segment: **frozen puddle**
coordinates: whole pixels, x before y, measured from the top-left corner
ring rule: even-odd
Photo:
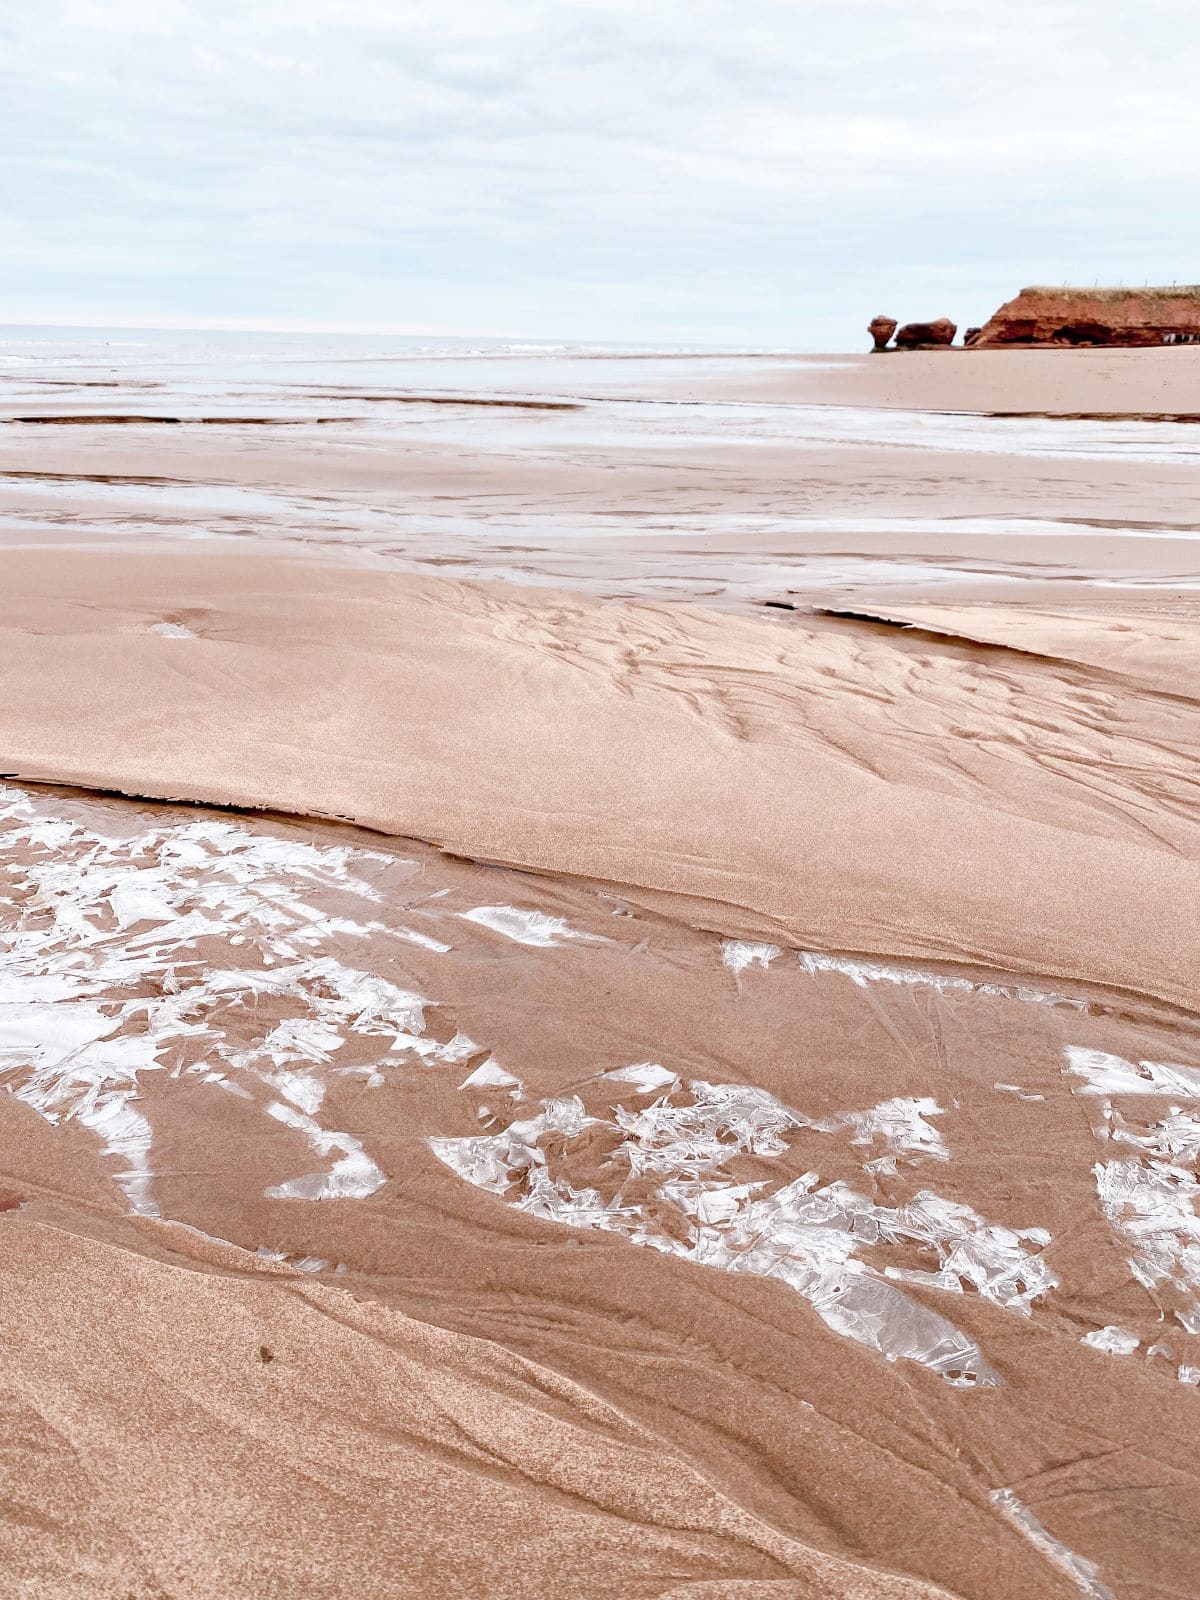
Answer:
[[[944,1113],[932,1099],[896,1099],[814,1121],[753,1086],[680,1080],[655,1062],[604,1073],[589,1086],[593,1109],[578,1095],[539,1101],[496,1132],[429,1140],[433,1153],[464,1180],[533,1215],[571,1226],[616,1232],[641,1245],[712,1268],[778,1279],[806,1299],[831,1329],[892,1359],[914,1360],[957,1386],[998,1386],[1002,1381],[975,1343],[940,1314],[904,1292],[901,1283],[961,1294],[966,1287],[1023,1316],[1056,1282],[1041,1255],[1051,1236],[1040,1228],[1012,1228],[987,1222],[969,1208],[922,1188],[903,1206],[881,1205],[844,1182],[825,1183],[814,1169],[780,1185],[765,1179],[738,1180],[730,1164],[744,1157],[784,1157],[801,1128],[841,1138],[859,1152],[865,1173],[947,1161],[949,1152],[933,1120]],[[914,1246],[937,1266],[871,1265],[863,1256],[885,1259],[890,1246],[906,1258]],[[628,1083],[638,1098],[664,1090],[650,1105],[608,1097]],[[642,1195],[646,1178],[654,1184],[652,1199],[626,1199],[627,1184]]]

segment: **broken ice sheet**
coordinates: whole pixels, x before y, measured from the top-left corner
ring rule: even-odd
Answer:
[[[1181,1065],[1144,1060],[1130,1061],[1111,1053],[1070,1045],[1064,1051],[1064,1071],[1075,1093],[1092,1099],[1094,1132],[1105,1144],[1129,1147],[1131,1155],[1098,1161],[1093,1168],[1102,1213],[1130,1253],[1126,1258],[1132,1275],[1187,1332],[1200,1335],[1200,1183],[1195,1166],[1200,1153],[1200,1113],[1169,1104],[1164,1114],[1140,1124],[1129,1120],[1107,1096],[1175,1098],[1183,1101],[1200,1099],[1200,1071]]]
[[[841,1181],[823,1184],[815,1171],[772,1189],[767,1181],[737,1182],[728,1165],[736,1155],[782,1156],[799,1130],[849,1133],[858,1145],[883,1137],[894,1153],[913,1163],[945,1160],[945,1143],[927,1118],[941,1113],[932,1099],[900,1099],[814,1121],[757,1086],[692,1080],[684,1088],[666,1068],[644,1063],[598,1075],[596,1089],[626,1080],[641,1097],[662,1073],[665,1092],[650,1105],[621,1103],[589,1115],[582,1097],[543,1101],[539,1110],[492,1134],[430,1139],[432,1152],[463,1179],[534,1215],[567,1225],[615,1232],[638,1244],[709,1267],[778,1279],[806,1298],[831,1329],[892,1359],[915,1360],[954,1384],[996,1386],[1002,1381],[972,1340],[938,1312],[902,1292],[898,1280],[962,1294],[964,1287],[1023,1315],[1055,1282],[1041,1254],[1050,1236],[1042,1229],[1013,1229],[988,1223],[969,1208],[922,1189],[905,1206],[881,1206]],[[613,1135],[615,1195],[571,1182],[565,1171],[576,1135],[599,1124]],[[890,1246],[923,1249],[939,1264],[931,1271],[872,1266],[862,1252],[878,1258]],[[624,1182],[627,1178],[655,1180],[657,1198],[624,1201]],[[682,1227],[669,1230],[661,1221],[664,1201],[682,1218]]]
[[[149,1073],[195,1076],[304,1133],[326,1168],[272,1186],[272,1198],[365,1198],[385,1180],[381,1171],[351,1135],[323,1128],[316,1119],[326,1095],[321,1069],[335,1070],[339,1052],[351,1035],[379,1038],[398,1062],[434,1067],[465,1061],[477,1047],[459,1033],[445,1045],[425,1035],[427,1000],[326,951],[371,933],[408,935],[377,920],[380,893],[369,880],[377,863],[400,859],[347,846],[310,843],[213,819],[144,819],[97,806],[95,827],[49,814],[53,801],[0,785],[0,849],[20,898],[7,901],[0,953],[0,1067],[10,1092],[52,1123],[71,1119],[90,1130],[120,1169],[113,1175],[133,1211],[155,1216],[152,1115],[142,1103],[143,1081]],[[306,899],[315,886],[369,906],[370,920],[326,916]],[[208,967],[196,957],[198,938],[222,941],[243,965]],[[245,1015],[264,1001],[275,1014],[246,1044]],[[204,1050],[189,1063],[182,1047],[200,1039]]]

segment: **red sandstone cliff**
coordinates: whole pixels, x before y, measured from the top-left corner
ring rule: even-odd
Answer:
[[[1180,343],[1200,343],[1200,285],[1149,288],[1026,288],[996,312],[972,343],[978,347],[1003,345],[1082,344],[1121,346],[1151,346]]]

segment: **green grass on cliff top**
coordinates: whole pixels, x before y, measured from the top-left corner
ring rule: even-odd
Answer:
[[[1083,286],[1028,286],[1019,291],[1023,295],[1035,295],[1058,298],[1062,297],[1115,300],[1127,298],[1141,299],[1154,298],[1200,298],[1200,285],[1087,287]]]

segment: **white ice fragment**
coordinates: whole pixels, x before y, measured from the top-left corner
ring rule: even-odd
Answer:
[[[311,1174],[268,1187],[264,1192],[267,1198],[317,1200],[367,1198],[383,1184],[385,1179],[377,1165],[360,1149],[340,1158],[324,1173]]]
[[[274,1101],[266,1107],[267,1114],[306,1135],[316,1154],[325,1157],[336,1151],[343,1152],[326,1172],[309,1175],[266,1188],[267,1198],[335,1199],[365,1198],[376,1191],[385,1181],[383,1173],[363,1150],[360,1142],[350,1134],[323,1130],[311,1117],[288,1105]]]
[[[514,1172],[522,1165],[528,1165],[533,1156],[523,1141],[506,1142],[503,1135],[480,1135],[463,1138],[429,1138],[429,1148],[439,1160],[472,1186],[499,1194],[505,1194],[511,1185]],[[517,1159],[523,1155],[529,1158],[522,1163]]]
[[[1200,1288],[1200,1220],[1194,1206],[1200,1187],[1194,1172],[1167,1162],[1134,1160],[1098,1163],[1094,1169],[1101,1207],[1107,1219],[1135,1250],[1128,1263],[1136,1279],[1149,1289],[1173,1288],[1184,1301],[1175,1307],[1175,1317],[1188,1327],[1200,1314],[1196,1298]]]
[[[322,1007],[327,1013],[345,1018],[357,1032],[380,1034],[396,1029],[419,1034],[424,1030],[424,1002],[421,996],[401,989],[377,975],[346,968],[331,957],[305,964],[302,974],[307,981],[324,983],[334,990],[337,1000]]]
[[[836,1114],[812,1125],[819,1131],[836,1131],[844,1127],[852,1131],[851,1143],[856,1146],[870,1146],[877,1138],[885,1144],[889,1155],[882,1161],[868,1164],[877,1170],[896,1171],[896,1157],[911,1160],[923,1157],[945,1162],[950,1156],[939,1130],[926,1119],[944,1114],[943,1108],[931,1097],[896,1097],[863,1111]]]
[[[739,1149],[758,1155],[782,1155],[787,1148],[781,1134],[805,1122],[768,1092],[751,1085],[715,1085],[698,1079],[688,1084],[693,1103],[681,1106],[662,1101],[634,1112],[621,1107],[615,1111],[616,1123],[628,1134],[621,1148],[633,1173],[660,1172],[696,1177],[721,1165]]]
[[[260,1245],[255,1253],[258,1258],[291,1267],[295,1271],[305,1273],[313,1273],[325,1270],[331,1265],[327,1259],[310,1255],[296,1256],[280,1250]]]
[[[781,948],[771,943],[759,943],[728,939],[722,941],[722,958],[725,966],[736,976],[753,964],[757,964],[765,970],[773,960],[781,954]]]
[[[1138,1337],[1114,1325],[1108,1325],[1082,1336],[1081,1340],[1083,1344],[1104,1352],[1115,1355],[1130,1355],[1139,1347],[1140,1341]]]
[[[1045,1098],[1043,1094],[1026,1091],[1018,1085],[1000,1082],[996,1082],[993,1087],[998,1091],[1015,1094],[1020,1100],[1030,1102],[1044,1102]]]
[[[16,842],[49,851],[59,850],[79,832],[77,826],[64,819],[31,818],[26,824],[11,831],[8,837]],[[14,866],[14,873],[20,869]]]
[[[731,1222],[736,1218],[751,1195],[763,1186],[760,1184],[722,1186],[702,1189],[693,1196],[689,1196],[686,1207],[701,1225],[708,1227]]]
[[[325,1094],[325,1085],[318,1079],[304,1073],[298,1073],[284,1070],[271,1075],[268,1081],[286,1101],[309,1116],[315,1115],[322,1105]]]
[[[525,1192],[513,1202],[516,1208],[532,1215],[571,1226],[612,1230],[627,1225],[636,1214],[632,1209],[623,1207],[617,1201],[607,1202],[592,1188],[578,1189],[563,1181],[552,1181],[540,1165],[530,1169]]]
[[[150,882],[139,882],[137,877],[131,875],[115,883],[107,897],[118,926],[122,930],[141,922],[171,923],[177,916],[174,903],[176,898],[165,885],[161,887]]]
[[[880,962],[810,951],[798,951],[798,959],[803,969],[810,974],[839,973],[848,977],[860,988],[877,981],[902,986],[929,988],[941,993],[972,993],[1019,1000],[1023,1002],[1065,1006],[1082,1011],[1087,1009],[1086,1003],[1073,998],[1024,986],[982,982],[914,968],[899,967]]]
[[[512,941],[526,946],[551,947],[572,940],[595,942],[610,942],[602,936],[574,930],[562,918],[506,905],[482,906],[459,914],[461,918],[486,927]]]
[[[152,631],[164,637],[174,639],[194,639],[198,636],[187,625],[177,622],[163,621],[153,625]]]
[[[232,1081],[223,1073],[212,1072],[206,1074],[204,1081],[212,1084],[239,1098],[252,1101],[254,1097],[249,1090],[239,1083]]]
[[[150,1192],[152,1173],[149,1159],[152,1142],[152,1130],[147,1119],[129,1103],[133,1095],[119,1092],[99,1097],[93,1105],[77,1114],[77,1120],[101,1137],[105,1154],[118,1157],[128,1162],[128,1170],[115,1174],[115,1180],[125,1192],[132,1212],[142,1215],[159,1216],[159,1209]]]
[[[493,1056],[489,1058],[469,1074],[460,1086],[460,1089],[491,1087],[521,1089],[520,1080],[500,1066]]]
[[[1200,1386],[1200,1368],[1182,1363],[1177,1370],[1177,1378],[1180,1383],[1189,1386]]]
[[[447,1042],[443,1043],[414,1034],[398,1034],[390,1046],[391,1053],[411,1053],[417,1055],[425,1065],[458,1065],[478,1052],[479,1046],[465,1034],[457,1033]]]
[[[286,1063],[302,1061],[320,1065],[328,1062],[330,1055],[344,1044],[344,1036],[319,1018],[308,1017],[285,1020],[277,1025],[268,1035],[257,1052],[267,1056],[280,1068]]]
[[[1160,1095],[1191,1099],[1200,1098],[1200,1071],[1186,1067],[1143,1060],[1135,1063],[1106,1052],[1069,1045],[1066,1049],[1068,1072],[1084,1080],[1077,1092],[1090,1095]]]
[[[586,1115],[582,1102],[577,1095],[565,1098],[547,1100],[537,1115],[514,1122],[501,1132],[462,1138],[431,1138],[427,1142],[437,1158],[473,1185],[498,1193],[505,1193],[518,1175],[546,1162],[537,1141],[547,1132],[557,1132],[572,1138],[596,1120]]]
[[[1040,1252],[1051,1240],[1043,1228],[1015,1229],[987,1223],[970,1208],[923,1190],[906,1205],[896,1208],[877,1208],[880,1234],[885,1240],[909,1240],[931,1246],[941,1259],[937,1272],[887,1267],[884,1274],[892,1279],[959,1292],[967,1283],[984,1297],[1028,1317],[1032,1303],[1058,1284]]]
[[[679,1082],[677,1075],[658,1063],[642,1062],[608,1071],[601,1075],[604,1080],[634,1084],[640,1093],[650,1093],[667,1086],[677,1087]]]
[[[1071,1580],[1087,1600],[1116,1600],[1112,1591],[1099,1580],[1097,1564],[1077,1554],[1049,1533],[1028,1507],[1018,1498],[1012,1489],[1003,1488],[991,1491],[990,1500],[1001,1512],[1050,1563]]]
[[[134,1107],[139,1072],[161,1068],[156,1041],[147,1035],[120,1035],[121,1016],[105,1016],[94,1004],[32,1001],[21,998],[28,991],[18,974],[11,974],[5,983],[9,997],[0,1003],[0,1068],[23,1069],[28,1076],[9,1091],[49,1121],[76,1120],[99,1136],[106,1154],[128,1163],[127,1170],[115,1175],[135,1212],[155,1216],[158,1210],[150,1196],[152,1131],[146,1118]]]
[[[564,1097],[550,1098],[543,1102],[544,1110],[539,1118],[514,1124],[514,1128],[533,1129],[535,1122],[540,1123],[542,1130],[560,1133],[569,1137],[576,1137],[586,1127],[595,1124],[599,1119],[587,1115],[582,1101],[577,1094]]]
[[[1106,1109],[1107,1136],[1113,1142],[1131,1145],[1144,1151],[1149,1155],[1170,1163],[1195,1163],[1200,1156],[1200,1113],[1183,1111],[1180,1107],[1171,1107],[1168,1115],[1140,1131],[1130,1126],[1120,1112],[1108,1105]]]
[[[445,943],[420,932],[403,926],[399,926],[394,928],[383,930],[402,940],[435,953],[448,953],[452,947]]]
[[[1200,1333],[1200,1216],[1196,1213],[1200,1187],[1194,1165],[1200,1154],[1200,1113],[1184,1111],[1180,1105],[1169,1105],[1165,1116],[1142,1125],[1131,1125],[1107,1096],[1200,1098],[1200,1072],[1188,1067],[1142,1060],[1135,1063],[1106,1052],[1069,1045],[1063,1057],[1076,1094],[1103,1097],[1093,1121],[1097,1136],[1111,1144],[1129,1145],[1139,1154],[1129,1159],[1101,1161],[1093,1168],[1102,1212],[1132,1253],[1126,1258],[1135,1280],[1158,1297],[1164,1297],[1177,1322],[1190,1332]]]

